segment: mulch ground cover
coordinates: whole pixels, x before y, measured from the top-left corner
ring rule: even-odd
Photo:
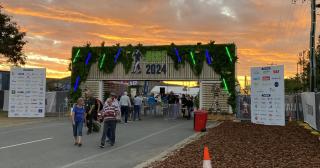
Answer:
[[[212,167],[217,168],[223,167],[227,168],[240,167],[246,168],[257,167],[261,168],[286,167],[309,168],[320,167],[320,142],[317,136],[310,134],[310,130],[307,130],[295,123],[290,123],[286,126],[266,126],[247,123],[224,122],[219,126],[215,128],[209,129],[207,134],[203,136],[198,140],[192,142],[171,154],[164,160],[152,163],[149,167],[158,168],[201,168],[202,166],[203,151],[204,145],[208,145],[212,163]]]

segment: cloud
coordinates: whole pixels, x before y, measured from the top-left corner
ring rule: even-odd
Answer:
[[[238,18],[236,16],[236,15],[233,10],[232,11],[229,7],[225,6],[221,8],[221,14],[231,18],[234,19]]]
[[[30,60],[32,64],[48,65],[50,69],[58,71],[67,69],[67,63],[55,59],[69,60],[71,55],[71,47],[76,46],[81,46],[88,42],[98,47],[103,40],[108,45],[119,43],[124,45],[141,43],[145,45],[160,45],[173,43],[178,44],[194,44],[198,42],[207,43],[212,39],[219,43],[228,43],[233,42],[237,45],[239,61],[238,70],[238,76],[250,75],[250,67],[273,63],[285,65],[286,75],[293,75],[296,70],[297,53],[309,46],[310,11],[307,5],[292,5],[284,0],[271,0],[266,3],[260,0],[120,0],[110,0],[106,1],[92,0],[89,5],[87,0],[78,0],[76,4],[73,0],[34,0],[27,3],[22,0],[3,0],[4,12],[13,15],[13,19],[20,25],[22,30],[27,31],[27,44],[24,52],[36,54],[40,57],[46,55],[45,60]]]
[[[44,55],[38,54],[31,52],[27,53],[26,54],[29,62],[30,61],[38,61],[52,63],[66,66],[69,65],[70,61],[66,59],[64,59],[56,58]]]
[[[13,14],[20,15],[37,17],[47,19],[51,19],[77,23],[94,24],[104,26],[114,26],[127,27],[131,27],[133,26],[124,22],[118,21],[111,19],[106,19],[93,16],[89,16],[83,13],[79,12],[72,11],[60,9],[57,9],[49,7],[41,6],[48,11],[44,12],[38,11],[36,11],[25,8],[20,7],[16,8],[13,8],[9,6],[5,6],[5,11],[10,13]]]

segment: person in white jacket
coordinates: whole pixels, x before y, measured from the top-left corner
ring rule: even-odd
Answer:
[[[124,115],[125,119],[125,123],[127,123],[128,119],[129,109],[131,106],[131,101],[128,95],[127,96],[127,92],[124,92],[123,96],[121,96],[120,101],[121,111]]]

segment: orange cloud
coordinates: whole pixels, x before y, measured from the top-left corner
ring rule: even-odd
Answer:
[[[75,12],[64,10],[60,10],[46,7],[46,9],[51,12],[43,12],[31,10],[24,8],[12,8],[8,6],[5,6],[5,11],[6,11],[13,14],[20,15],[30,16],[42,18],[58,20],[72,22],[79,23],[94,24],[104,26],[112,26],[129,27],[133,27],[130,24],[123,22],[111,19],[103,19],[98,17],[90,16],[87,15],[79,12]]]

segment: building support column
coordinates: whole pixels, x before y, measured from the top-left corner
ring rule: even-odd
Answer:
[[[104,94],[102,93],[104,93],[103,89],[103,85],[104,81],[98,81],[98,95],[99,101],[100,99],[103,103],[104,101],[104,97],[103,99]]]

